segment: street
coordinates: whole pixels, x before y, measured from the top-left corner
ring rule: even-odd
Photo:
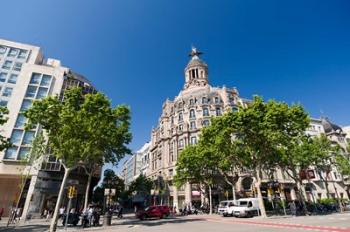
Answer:
[[[272,217],[267,219],[257,218],[243,218],[223,217],[216,215],[195,215],[164,219],[163,220],[155,219],[141,221],[134,218],[131,214],[122,219],[113,219],[112,226],[108,227],[95,227],[82,229],[79,227],[68,227],[67,231],[107,231],[130,232],[154,232],[159,231],[174,232],[185,231],[198,232],[217,231],[224,232],[228,231],[251,232],[257,231],[261,232],[280,231],[299,231],[303,230],[314,231],[339,232],[350,232],[350,213],[343,214],[334,214],[318,216],[286,217]],[[6,228],[3,220],[0,225],[0,232],[22,231],[25,232],[42,232],[47,231],[49,223],[44,220],[33,220],[22,226]],[[65,231],[62,227],[58,227],[58,231]]]

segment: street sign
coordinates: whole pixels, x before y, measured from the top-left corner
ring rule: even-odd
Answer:
[[[106,188],[105,187],[104,195],[107,196],[115,196],[116,194],[116,189]]]

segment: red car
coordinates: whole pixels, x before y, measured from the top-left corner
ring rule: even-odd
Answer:
[[[139,210],[136,214],[136,217],[142,220],[146,218],[159,218],[161,219],[170,215],[170,210],[168,206],[149,206],[143,210]]]

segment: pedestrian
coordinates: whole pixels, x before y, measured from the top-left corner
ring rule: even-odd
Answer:
[[[59,218],[63,220],[63,218],[65,211],[65,207],[62,206],[59,210]]]
[[[4,212],[4,208],[2,207],[0,210],[0,221],[2,218],[2,216]]]
[[[289,203],[289,207],[291,211],[291,213],[295,218],[297,211],[296,205],[294,201],[292,201]]]
[[[123,219],[123,208],[120,204],[117,217],[121,219],[122,217]]]

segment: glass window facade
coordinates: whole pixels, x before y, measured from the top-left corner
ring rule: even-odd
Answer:
[[[7,74],[8,73],[2,72],[0,74],[0,82],[6,82]]]
[[[13,88],[11,87],[6,87],[3,92],[2,95],[2,96],[9,97],[12,95]]]
[[[16,74],[11,74],[7,82],[12,84],[16,84],[17,79],[18,75]]]
[[[19,114],[18,116],[15,124],[15,128],[22,128],[24,127],[27,120],[26,119],[24,115],[23,114]]]
[[[23,133],[23,130],[19,130],[15,129],[16,130],[13,130],[10,140],[11,143],[14,144],[19,144],[21,141]]]
[[[3,64],[2,68],[5,69],[9,70],[10,69],[11,69],[13,62],[11,61],[6,60]]]
[[[13,146],[13,147],[7,149],[5,153],[5,159],[16,159],[18,147],[17,146]]]
[[[24,99],[21,106],[21,111],[24,111],[30,108],[32,104],[32,101],[28,99]]]
[[[30,82],[30,84],[39,84],[40,83],[41,75],[42,74],[34,73],[33,72]]]
[[[38,87],[29,85],[27,89],[27,91],[25,97],[32,98],[34,98],[36,94],[37,88]]]

